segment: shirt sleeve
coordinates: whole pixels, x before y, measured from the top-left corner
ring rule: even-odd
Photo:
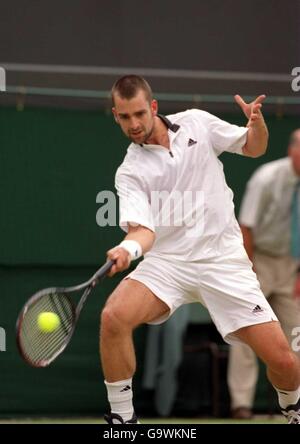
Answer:
[[[131,171],[131,168],[122,166],[117,171],[115,179],[115,185],[119,198],[119,227],[128,233],[128,225],[130,224],[134,226],[141,225],[155,232],[155,230],[151,208],[144,184],[142,179]]]
[[[242,200],[239,216],[239,222],[240,224],[250,228],[254,228],[257,224],[261,216],[262,212],[265,207],[267,198],[267,189],[266,182],[264,179],[263,172],[260,167],[253,175],[250,179],[247,184],[245,193]]]
[[[196,110],[201,114],[204,124],[207,128],[208,132],[208,136],[211,142],[213,148],[218,157],[222,152],[229,152],[243,155],[242,147],[246,144],[247,138],[248,128],[244,127],[240,127],[236,125],[229,123],[207,112]]]

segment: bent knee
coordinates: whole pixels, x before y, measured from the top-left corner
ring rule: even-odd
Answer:
[[[284,350],[280,350],[277,352],[271,365],[277,371],[281,373],[286,373],[293,372],[297,367],[297,360],[296,356],[290,349],[286,348]]]
[[[126,314],[126,310],[109,304],[105,306],[101,314],[101,331],[107,334],[115,335],[116,334],[120,334],[124,330],[132,330],[135,326],[128,315]]]

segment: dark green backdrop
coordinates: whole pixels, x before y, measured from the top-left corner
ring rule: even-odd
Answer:
[[[106,399],[98,356],[98,335],[99,313],[107,296],[120,278],[106,281],[96,290],[83,312],[74,339],[64,354],[50,368],[38,370],[29,368],[18,356],[15,344],[15,322],[19,310],[27,298],[37,289],[51,285],[71,285],[85,280],[105,259],[105,251],[118,242],[124,236],[118,228],[99,227],[96,223],[96,213],[99,206],[96,202],[96,195],[100,190],[114,190],[114,173],[125,154],[127,143],[109,115],[103,113],[46,109],[29,109],[19,112],[14,109],[0,108],[0,198],[2,210],[0,220],[0,326],[5,328],[7,336],[7,351],[0,353],[1,386],[0,393],[0,414],[94,414],[101,415],[106,408]],[[269,151],[263,158],[252,159],[227,154],[223,156],[227,181],[234,191],[236,204],[238,209],[245,184],[251,173],[259,164],[285,155],[289,132],[299,125],[296,118],[279,118],[270,115],[267,119],[270,131]],[[141,328],[136,335],[138,356],[142,363],[145,328]],[[142,406],[144,401],[139,397],[142,364],[136,378],[136,397],[138,405]],[[224,119],[241,125],[246,122],[242,116],[226,115]]]

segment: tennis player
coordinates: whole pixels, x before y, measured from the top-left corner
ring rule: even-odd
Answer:
[[[124,160],[116,174],[116,186],[120,200],[120,226],[127,233],[123,241],[107,253],[108,258],[116,261],[109,275],[126,270],[132,261],[144,255],[144,259],[117,287],[109,298],[101,315],[100,347],[102,363],[111,411],[105,418],[109,424],[138,423],[133,404],[132,379],[136,369],[136,362],[132,335],[135,328],[144,323],[157,324],[165,322],[180,305],[198,301],[206,306],[216,326],[226,342],[243,341],[251,347],[267,366],[267,375],[278,394],[279,404],[289,423],[300,423],[300,362],[290,348],[274,313],[263,295],[243,245],[242,235],[234,215],[233,194],[226,183],[219,155],[225,151],[256,158],[265,153],[269,134],[261,112],[264,95],[247,105],[239,95],[234,98],[248,119],[246,127],[232,125],[204,111],[193,109],[165,117],[158,114],[158,105],[147,82],[139,76],[129,75],[119,79],[112,88],[113,116],[131,142]]]

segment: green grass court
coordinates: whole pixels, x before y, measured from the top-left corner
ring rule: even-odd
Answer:
[[[204,418],[140,418],[141,424],[286,424],[285,419],[279,415],[273,416],[256,416],[251,420],[232,420],[230,419]],[[102,418],[88,417],[83,418],[29,418],[7,419],[1,419],[0,424],[106,424]]]

